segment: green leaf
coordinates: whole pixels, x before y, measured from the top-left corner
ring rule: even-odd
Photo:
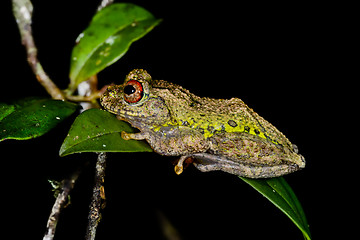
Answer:
[[[295,194],[283,177],[274,178],[266,179],[252,179],[239,177],[244,181],[250,185],[259,192],[277,207],[289,217],[297,227],[301,230],[303,234],[305,239],[310,240],[311,238],[309,227],[307,222],[306,217],[300,203]]]
[[[103,9],[96,14],[88,27],[84,32],[80,34],[77,40],[77,45],[74,47],[71,58],[70,77],[71,81],[69,90],[73,91],[77,86],[81,82],[96,74],[122,57],[127,51],[131,43],[141,38],[155,27],[161,20],[157,19],[148,11],[136,5],[128,3],[113,4]]]
[[[37,137],[43,135],[73,113],[78,107],[78,105],[71,103],[57,100],[45,99],[23,99],[11,104],[0,103],[0,141],[7,139],[25,140]]]
[[[146,142],[134,140],[123,140],[120,134],[123,131],[130,133],[135,131],[128,123],[118,120],[112,113],[97,109],[90,109],[79,115],[75,120],[68,134],[63,143],[59,152],[60,156],[64,156],[75,153],[84,152],[151,152],[152,150]]]
[[[8,115],[12,113],[15,109],[16,108],[12,105],[9,105],[4,103],[0,103],[0,121]]]

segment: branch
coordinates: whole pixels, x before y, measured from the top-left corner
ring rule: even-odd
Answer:
[[[66,206],[68,199],[70,191],[72,190],[77,179],[81,171],[77,171],[70,179],[66,179],[61,182],[61,190],[63,190],[59,193],[53,206],[47,223],[47,227],[43,240],[53,240],[53,239],[55,235],[56,226],[58,221],[61,210]]]
[[[106,160],[106,153],[99,153],[96,165],[95,178],[95,185],[93,189],[93,194],[91,202],[89,207],[90,211],[88,217],[89,221],[85,238],[87,240],[95,240],[96,231],[99,221],[100,223],[101,215],[100,211],[105,205],[105,197],[104,186],[103,186],[105,174]]]
[[[32,4],[30,0],[13,0],[13,13],[17,22],[21,37],[22,43],[26,48],[27,58],[28,62],[38,81],[46,90],[53,99],[59,99],[64,100],[65,98],[63,93],[48,76],[43,69],[37,57],[37,51],[32,34],[31,20],[33,8]]]
[[[46,90],[53,99],[58,99],[65,100],[65,95],[48,76],[45,72],[37,57],[37,49],[32,34],[32,15],[33,7],[30,0],[12,0],[13,6],[13,12],[21,35],[22,43],[25,47],[27,55],[28,62],[38,81]],[[100,211],[104,206],[105,197],[103,184],[105,175],[106,157],[106,153],[99,153],[96,166],[95,181],[95,185],[93,189],[93,194],[90,206],[89,218],[89,222],[86,235],[86,240],[94,240],[96,232],[97,226],[100,220]],[[62,180],[62,192],[58,194],[47,223],[47,229],[45,234],[43,240],[52,240],[54,237],[57,224],[61,210],[65,206],[70,192],[74,186],[75,182],[78,177],[79,173],[77,173],[69,180]],[[78,89],[79,91],[79,96],[67,96],[68,100],[79,101],[91,101],[98,97],[99,92],[93,87],[97,85],[97,79],[95,77],[84,83],[84,85]],[[98,8],[98,11],[104,7],[110,5],[114,0],[102,0],[102,1]],[[85,92],[81,90],[85,88]]]
[[[88,217],[88,224],[87,231],[85,236],[85,240],[95,240],[96,230],[101,218],[101,212],[100,214],[101,209],[105,207],[105,193],[103,184],[104,182],[106,163],[106,159],[107,155],[103,152],[104,153],[98,153],[98,157],[95,170],[95,184],[93,188],[93,194],[91,202],[89,207],[90,209]],[[79,95],[86,96],[90,96],[97,92],[94,89],[94,84],[97,83],[97,77],[89,79],[91,80],[84,82],[85,86],[80,85],[78,88]],[[113,3],[113,0],[102,0],[98,7],[97,11],[99,11],[103,8]],[[81,88],[89,89],[90,91],[83,91]],[[87,88],[86,85],[90,85]],[[97,93],[99,94],[99,90]]]
[[[113,0],[102,0],[102,1],[98,7],[97,11],[99,11],[103,8],[113,3],[115,1]]]

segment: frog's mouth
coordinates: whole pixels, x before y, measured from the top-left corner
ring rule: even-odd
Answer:
[[[145,125],[152,124],[161,124],[166,121],[170,118],[169,112],[162,101],[162,99],[149,98],[147,101],[140,105],[134,106],[126,104],[121,98],[113,98],[105,96],[101,100],[101,104],[105,110],[116,115],[118,119],[128,122],[133,126],[140,129]]]
[[[119,103],[115,102],[102,102],[102,106],[103,106],[105,110],[109,111],[111,113],[115,114],[120,117],[126,119],[137,117],[139,117],[138,116],[137,112],[126,108],[126,105],[120,102]]]
[[[113,101],[115,100],[107,101],[107,99],[105,95],[102,99],[101,97],[101,101],[100,101],[103,108],[107,111],[114,114],[121,114],[121,108],[120,108],[118,103],[116,102]]]

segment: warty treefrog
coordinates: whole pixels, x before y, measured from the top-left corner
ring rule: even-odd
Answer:
[[[132,126],[139,129],[139,133],[128,133],[122,132],[122,138],[127,139],[146,140],[154,151],[162,155],[173,156],[181,156],[175,168],[175,173],[180,174],[183,170],[183,164],[185,160],[192,162],[197,169],[204,172],[218,170],[249,178],[266,178],[279,176],[290,173],[305,167],[304,157],[298,153],[297,147],[290,142],[280,131],[256,113],[241,100],[237,98],[226,99],[215,99],[197,96],[180,86],[161,80],[152,80],[151,76],[143,69],[135,69],[127,75],[124,84],[120,85],[109,86],[101,98],[101,104],[108,111],[117,115],[118,119],[129,122]]]

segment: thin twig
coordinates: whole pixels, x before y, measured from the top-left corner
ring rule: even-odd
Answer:
[[[66,205],[70,191],[72,190],[78,177],[80,173],[80,171],[76,171],[70,179],[66,179],[61,182],[61,190],[63,190],[59,193],[53,206],[47,223],[47,227],[43,240],[53,240],[55,235],[55,232],[58,221],[60,214],[61,211]]]
[[[70,101],[77,102],[91,102],[99,98],[100,98],[101,94],[97,93],[93,94],[89,96],[74,95],[70,95],[66,96],[66,99]]]
[[[59,99],[64,100],[65,98],[63,93],[48,76],[43,69],[37,57],[37,50],[32,34],[32,26],[31,28],[32,20],[32,14],[33,8],[32,4],[30,0],[13,0],[13,13],[15,17],[21,35],[22,43],[26,47],[27,58],[28,62],[32,69],[38,81],[46,90],[53,99]]]
[[[98,157],[96,165],[95,178],[95,184],[93,190],[93,194],[92,199],[90,205],[90,211],[88,217],[88,225],[86,234],[85,239],[88,240],[94,240],[95,238],[97,227],[100,221],[101,217],[101,212],[100,214],[101,209],[105,207],[105,197],[104,186],[103,186],[105,174],[106,162],[106,153],[98,153]]]

